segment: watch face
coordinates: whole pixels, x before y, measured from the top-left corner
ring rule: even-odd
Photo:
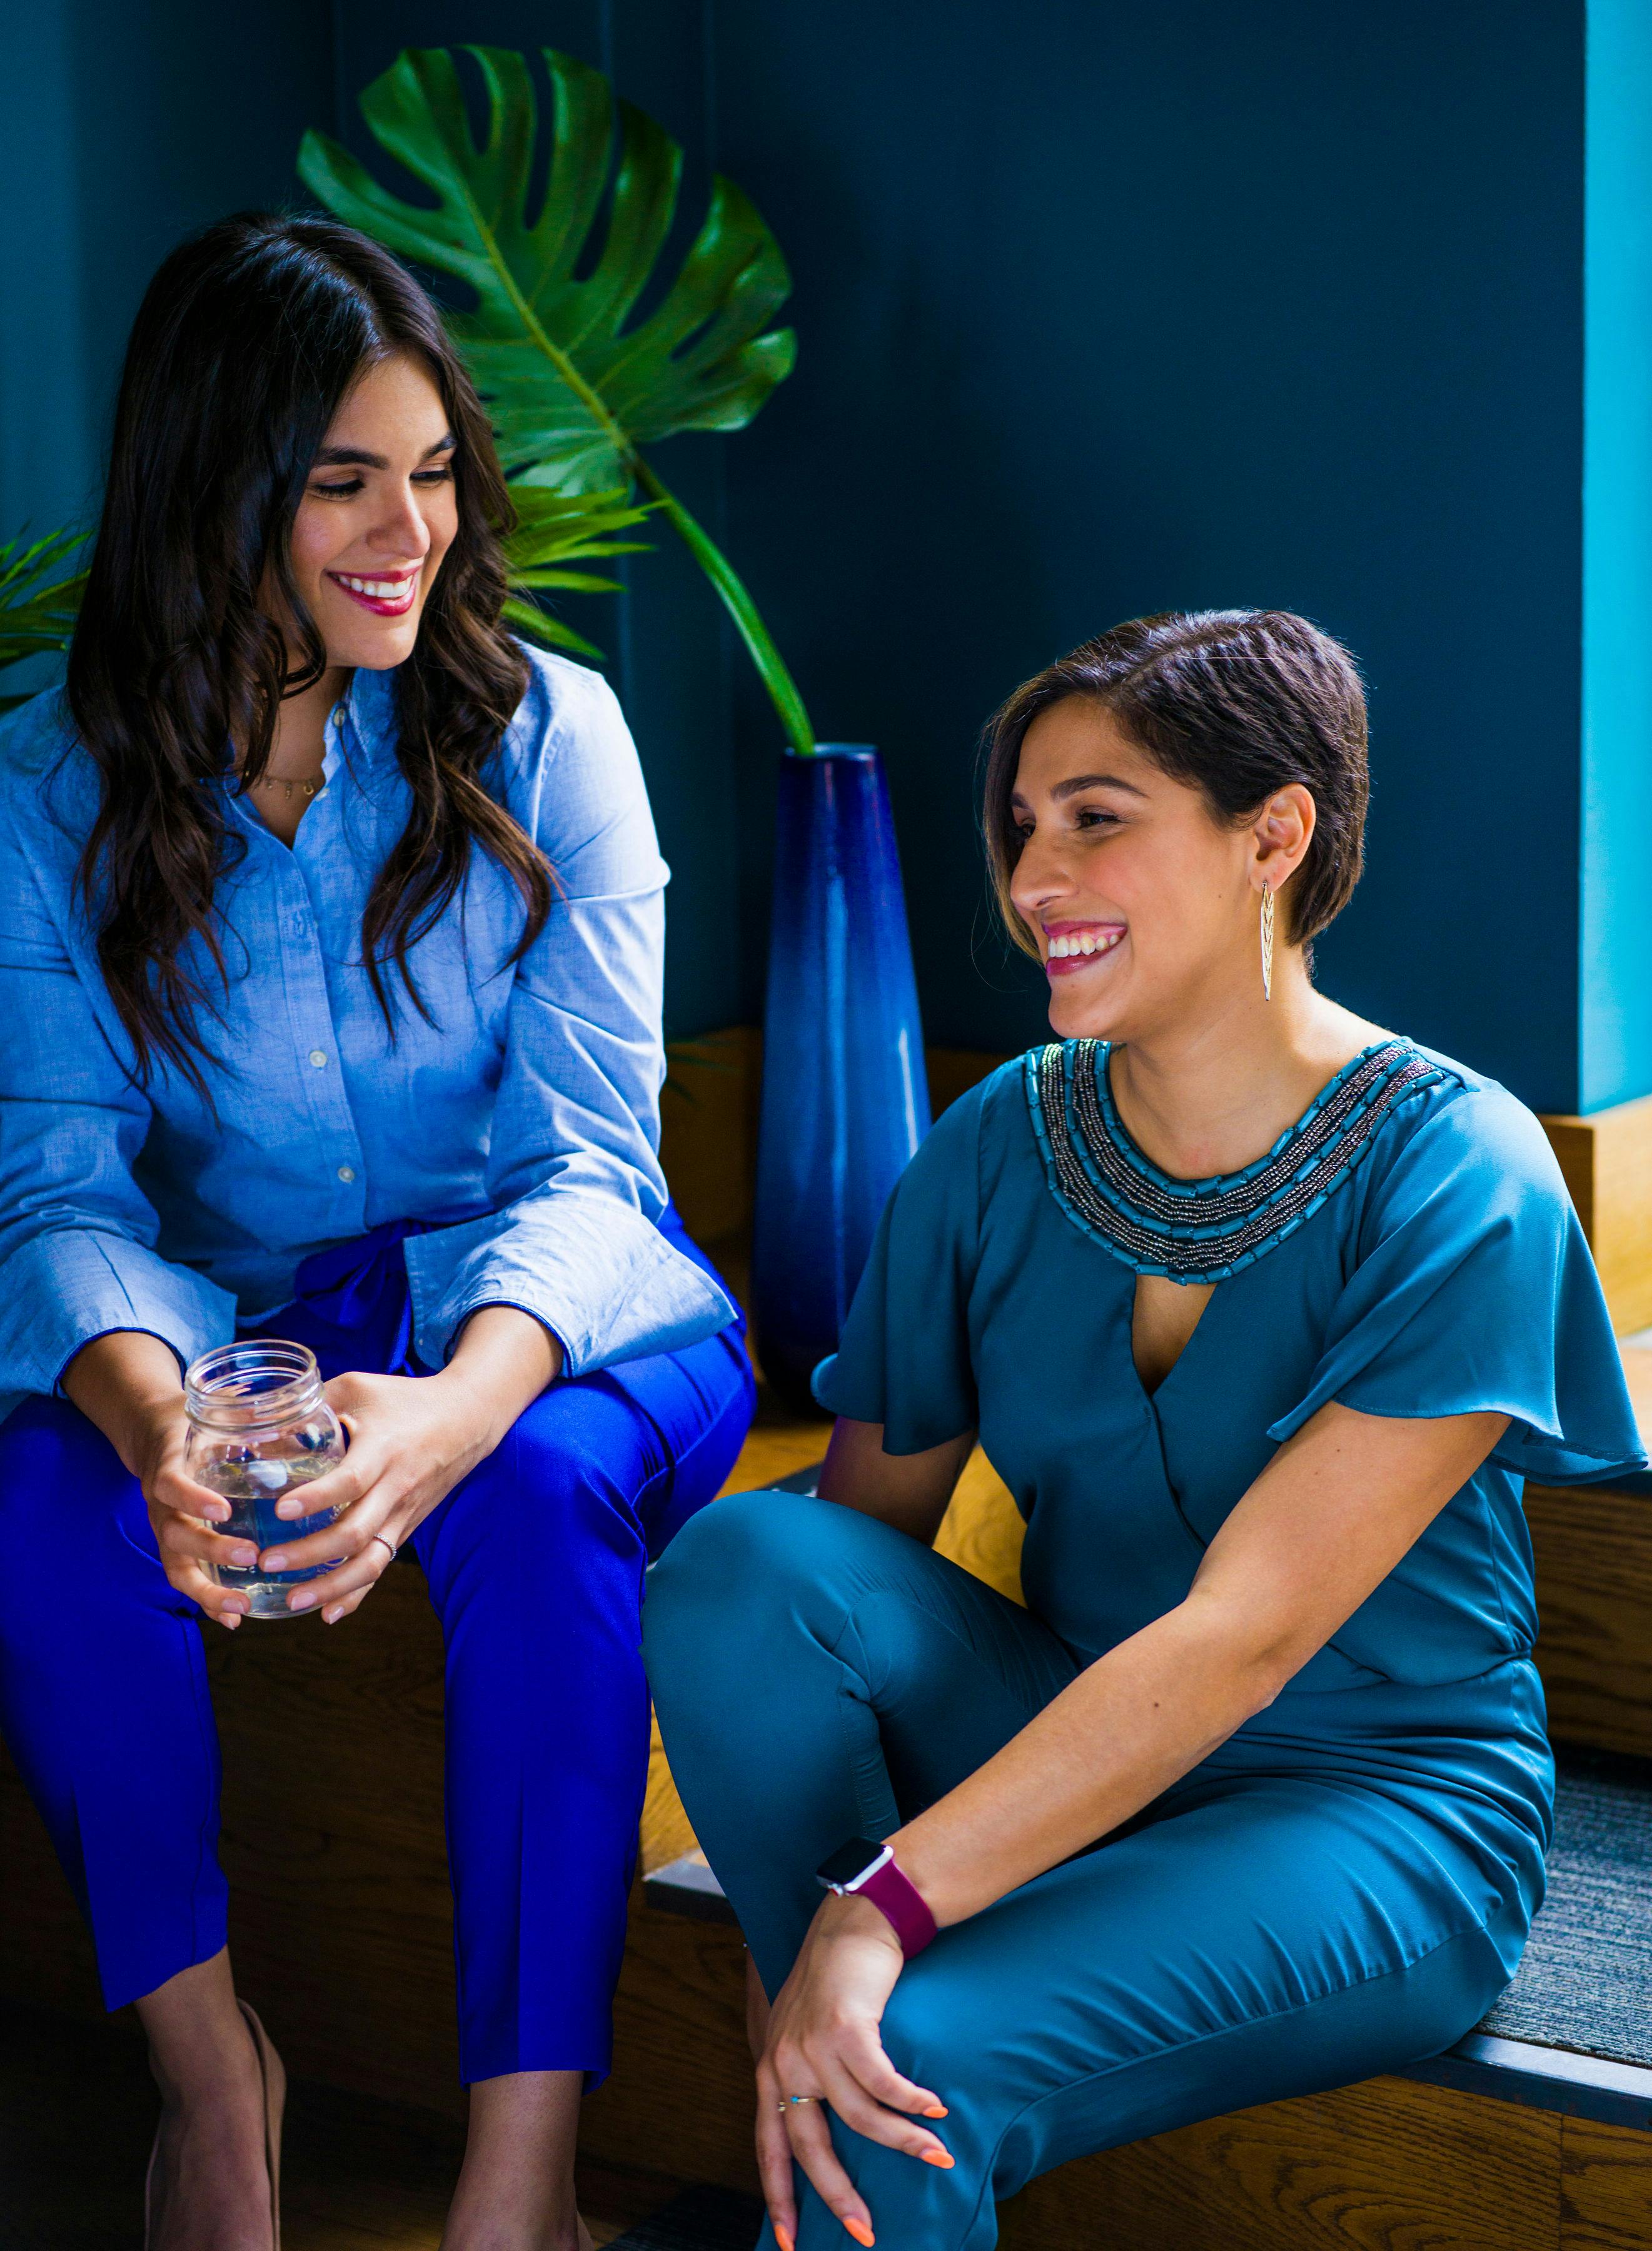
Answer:
[[[880,1842],[856,1837],[838,1848],[822,1863],[817,1872],[818,1880],[827,1886],[844,1886],[850,1884],[883,1854],[885,1848]]]

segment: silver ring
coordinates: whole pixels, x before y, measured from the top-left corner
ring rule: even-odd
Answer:
[[[396,1560],[398,1550],[383,1535],[372,1534],[370,1538],[370,1544],[374,1541],[385,1547],[391,1561]]]

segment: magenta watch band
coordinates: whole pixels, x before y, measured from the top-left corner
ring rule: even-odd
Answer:
[[[844,1895],[865,1897],[886,1917],[899,1939],[904,1957],[909,1960],[930,1944],[938,1934],[935,1921],[923,1897],[897,1864],[892,1847],[885,1845],[880,1855],[862,1873],[847,1882],[829,1887]]]

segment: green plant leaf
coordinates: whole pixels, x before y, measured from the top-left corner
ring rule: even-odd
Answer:
[[[604,653],[575,630],[535,604],[514,596],[504,602],[501,613],[503,619],[526,637],[552,648],[568,650],[599,662],[603,661]]]
[[[518,521],[504,542],[511,591],[503,613],[506,621],[545,643],[601,660],[601,651],[526,597],[537,592],[567,591],[588,593],[621,591],[621,581],[570,567],[577,563],[647,550],[647,542],[616,539],[613,535],[642,523],[653,511],[651,505],[635,506],[623,488],[592,495],[559,495],[517,484],[510,492]]]
[[[609,489],[629,482],[634,447],[691,429],[736,429],[750,419],[794,363],[793,333],[767,327],[791,287],[781,250],[747,197],[725,178],[715,180],[705,219],[663,298],[642,322],[627,325],[659,259],[676,211],[683,153],[657,124],[628,103],[615,104],[606,78],[565,54],[545,52],[556,114],[548,181],[537,216],[528,210],[539,117],[526,57],[509,50],[470,46],[487,104],[486,140],[475,142],[453,52],[409,49],[362,95],[362,114],[379,145],[434,195],[434,209],[420,209],[384,189],[338,143],[310,132],[298,158],[301,177],[337,215],[411,258],[462,281],[475,293],[475,308],[452,322],[497,422],[506,468],[560,491]],[[600,219],[600,247],[587,274],[575,270]],[[562,380],[546,384],[547,361]]]
[[[793,332],[768,325],[791,287],[784,260],[770,232],[742,190],[718,177],[697,237],[650,312],[635,318],[672,229],[682,170],[682,150],[652,119],[614,96],[602,74],[554,50],[543,52],[555,109],[545,194],[530,208],[540,119],[526,57],[507,49],[469,47],[487,110],[484,136],[474,134],[454,50],[408,50],[362,94],[361,111],[374,140],[434,198],[421,207],[385,188],[343,146],[314,130],[304,136],[297,167],[305,184],[334,213],[413,261],[457,279],[474,293],[475,307],[450,319],[495,423],[503,458],[518,494],[538,488],[559,495],[628,494],[640,481],[691,547],[733,617],[795,747],[811,752],[814,738],[795,683],[733,567],[643,459],[640,447],[683,431],[737,429],[750,420],[794,364]]]
[[[0,545],[0,669],[39,654],[60,651],[67,647],[86,582],[86,571],[66,567],[82,545],[82,534],[61,529],[30,543],[26,532]],[[0,712],[28,699],[22,696],[0,695]]]

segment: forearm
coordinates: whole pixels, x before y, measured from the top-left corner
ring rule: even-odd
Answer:
[[[64,1371],[60,1385],[66,1396],[108,1438],[129,1473],[139,1473],[142,1442],[158,1416],[177,1409],[182,1396],[182,1379],[177,1354],[160,1338],[147,1331],[121,1330],[106,1333],[80,1348]]]
[[[882,1450],[883,1426],[840,1417],[834,1426],[818,1487],[820,1497],[874,1517],[927,1545],[934,1542],[959,1477],[974,1448],[974,1432],[965,1433],[941,1446],[912,1455],[889,1455]]]
[[[492,1452],[525,1409],[560,1375],[563,1361],[561,1344],[538,1319],[510,1305],[481,1306],[467,1321],[447,1367],[430,1380],[461,1396],[477,1422],[482,1455]]]
[[[1268,1656],[1238,1641],[1197,1593],[1094,1663],[993,1758],[892,1838],[898,1860],[943,1926],[961,1920],[1109,1833],[1201,1762],[1276,1693],[1281,1681]]]

